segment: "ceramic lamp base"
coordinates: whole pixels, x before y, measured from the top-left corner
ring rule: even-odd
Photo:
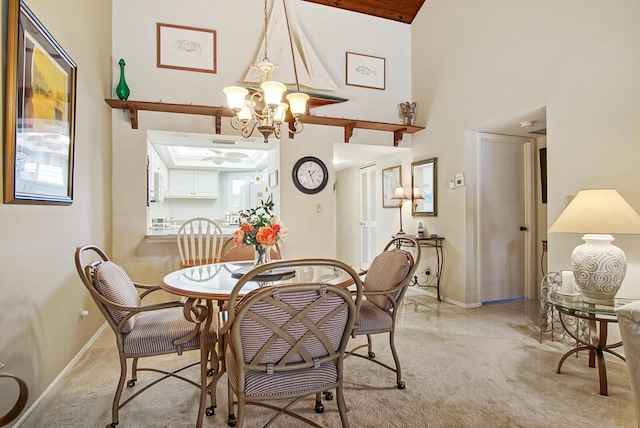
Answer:
[[[611,244],[614,239],[612,235],[598,234],[585,234],[582,239],[586,242],[575,248],[571,256],[571,262],[576,284],[585,302],[601,304],[613,305],[615,296],[623,282],[626,272],[627,263],[625,254],[621,249]]]

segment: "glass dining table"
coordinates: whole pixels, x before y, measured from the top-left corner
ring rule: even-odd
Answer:
[[[183,268],[166,275],[160,284],[161,288],[170,293],[186,298],[184,314],[190,319],[195,313],[195,319],[201,319],[204,326],[201,330],[201,343],[204,343],[204,335],[211,325],[217,325],[219,330],[220,326],[217,322],[217,314],[221,314],[224,321],[224,303],[228,301],[233,290],[242,276],[253,268],[253,261],[219,263]],[[238,298],[243,297],[252,291],[261,287],[296,282],[323,282],[348,286],[348,281],[351,277],[345,271],[327,266],[296,266],[294,267],[277,267],[262,273],[253,280],[247,281],[238,294]],[[218,336],[218,358],[220,365],[214,372],[211,381],[206,385],[201,385],[200,404],[196,428],[201,427],[204,413],[210,416],[214,414],[214,407],[205,409],[206,396],[209,388],[214,388],[218,380],[226,371],[224,356],[225,348],[225,338]],[[206,364],[206,360],[200,363]]]

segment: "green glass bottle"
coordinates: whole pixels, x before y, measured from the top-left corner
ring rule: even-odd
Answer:
[[[116,94],[120,100],[127,100],[130,94],[130,90],[126,82],[124,73],[124,69],[125,63],[124,59],[120,59],[119,63],[120,69],[120,79],[118,84],[115,90]]]

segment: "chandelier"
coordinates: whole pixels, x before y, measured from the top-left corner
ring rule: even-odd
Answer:
[[[287,110],[291,113],[293,122],[289,127],[289,132],[296,134],[302,131],[303,125],[299,120],[299,116],[305,113],[308,95],[300,92],[286,94],[287,103],[282,102],[283,94],[287,89],[286,85],[272,80],[273,70],[279,66],[270,62],[267,53],[268,16],[267,9],[267,0],[264,0],[264,60],[250,66],[258,72],[259,78],[259,88],[252,92],[248,99],[249,90],[243,87],[231,86],[222,89],[227,98],[227,104],[234,115],[231,120],[231,126],[235,129],[240,130],[243,137],[248,138],[256,127],[263,136],[266,144],[270,135],[274,134],[278,139],[281,135],[280,126],[285,121]]]

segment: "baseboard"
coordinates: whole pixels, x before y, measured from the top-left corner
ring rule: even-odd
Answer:
[[[12,428],[18,428],[27,420],[30,415],[46,397],[57,384],[74,366],[83,355],[93,344],[98,338],[104,329],[108,327],[106,321],[96,332],[59,374],[38,398],[21,416],[14,424]]]

